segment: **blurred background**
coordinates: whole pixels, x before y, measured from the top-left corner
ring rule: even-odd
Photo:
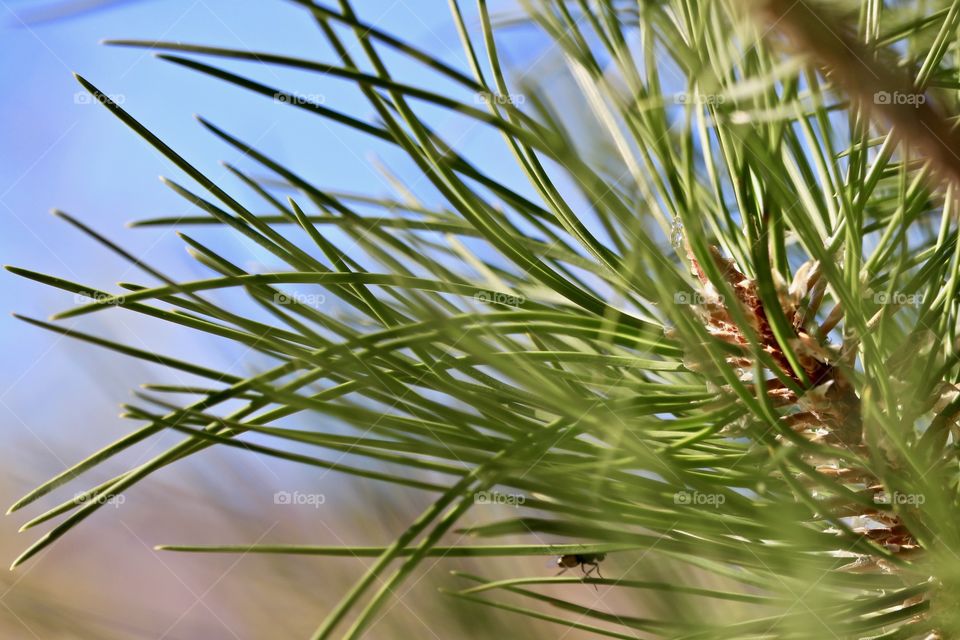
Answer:
[[[101,46],[104,37],[172,40],[289,54],[334,63],[335,59],[309,15],[284,1],[184,0],[76,3],[65,16],[57,3],[0,0],[0,77],[6,98],[0,102],[0,248],[4,262],[113,291],[118,281],[149,282],[137,269],[48,213],[55,207],[74,215],[143,260],[178,278],[195,279],[208,274],[188,256],[172,228],[126,229],[133,219],[200,213],[156,180],[158,175],[185,180],[169,163],[90,98],[71,76],[82,74],[235,196],[251,196],[218,162],[249,166],[239,154],[202,129],[192,116],[197,113],[248,141],[318,185],[345,191],[395,195],[377,164],[384,163],[424,199],[436,198],[398,154],[335,124],[154,58],[148,51]],[[406,528],[432,497],[238,451],[213,448],[154,475],[17,571],[0,573],[0,638],[306,638],[371,559],[184,555],[153,551],[156,544],[272,543],[387,545]],[[0,319],[3,360],[0,370],[1,504],[8,505],[34,487],[139,425],[117,415],[140,383],[188,384],[185,376],[29,326],[5,314]],[[405,585],[367,638],[582,638],[580,632],[464,604],[436,592],[456,569],[492,577],[554,573],[541,559],[481,562],[433,559]],[[190,358],[216,370],[248,374],[263,364],[239,346],[123,312],[111,311],[68,321],[64,325],[144,349]],[[468,68],[443,0],[357,0],[360,17],[461,68]],[[8,564],[50,525],[16,533],[24,522],[84,489],[158,453],[183,436],[167,434],[138,447],[26,509],[0,520],[0,556]],[[217,64],[315,98],[359,118],[369,118],[372,110],[349,82],[218,60]],[[1,272],[3,310],[42,319],[75,303],[72,296]],[[498,138],[438,110],[435,126],[480,165],[507,157]],[[538,33],[515,26],[501,42],[507,57],[526,74],[549,78],[551,57]],[[186,230],[253,271],[271,266],[271,258],[234,236],[210,227]],[[408,82],[443,92],[446,85],[408,61],[394,60],[394,72]],[[322,493],[323,505],[275,505],[276,491]],[[572,597],[602,609],[618,609],[606,592],[579,585]],[[510,506],[486,505],[471,520],[505,518]],[[463,3],[470,25],[478,27],[471,3]],[[656,570],[641,561],[633,570],[649,575]],[[511,3],[493,2],[493,11],[512,11]],[[521,176],[496,174],[520,186]]]

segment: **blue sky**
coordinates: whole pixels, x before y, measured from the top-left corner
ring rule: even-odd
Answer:
[[[370,167],[370,154],[375,152],[428,199],[433,195],[397,152],[335,124],[155,58],[149,51],[99,45],[103,38],[163,39],[290,54],[333,63],[335,58],[306,12],[289,2],[173,1],[142,0],[54,22],[24,23],[34,3],[0,0],[0,27],[3,31],[0,77],[9,97],[0,103],[0,253],[4,262],[112,290],[117,281],[147,281],[139,272],[48,212],[55,207],[67,211],[145,260],[180,278],[204,275],[171,230],[124,228],[127,221],[151,216],[199,213],[156,179],[162,174],[193,188],[171,164],[86,95],[71,75],[79,72],[233,194],[249,199],[250,194],[217,163],[225,159],[251,169],[252,163],[204,130],[192,116],[198,113],[292,167],[319,186],[378,194],[389,194],[387,183]],[[25,325],[4,314],[0,319],[0,337],[6,364],[0,371],[0,424],[8,435],[25,443],[35,464],[56,469],[67,461],[46,434],[60,428],[65,406],[88,425],[116,424],[116,405],[129,399],[129,388],[142,381],[157,380],[156,370]],[[406,0],[399,2],[362,0],[354,4],[361,17],[466,70],[464,57],[444,0]],[[198,356],[212,366],[237,366],[237,352],[228,344],[212,346],[200,336],[118,312],[108,312],[67,325],[146,348]],[[295,93],[317,96],[328,106],[368,120],[373,112],[350,82],[225,60],[209,61]],[[4,310],[41,318],[73,304],[73,297],[2,272],[0,280]],[[437,110],[435,126],[480,160],[494,157],[489,130],[469,127],[463,120]],[[407,82],[444,92],[450,86],[412,62],[391,56],[391,70]],[[253,261],[266,258],[229,235],[203,228],[194,235]]]

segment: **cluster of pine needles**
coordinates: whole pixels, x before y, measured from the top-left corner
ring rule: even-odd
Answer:
[[[389,196],[334,191],[302,177],[293,158],[281,161],[203,117],[199,124],[241,155],[248,167],[227,166],[237,183],[220,185],[137,118],[137,104],[118,105],[86,78],[78,81],[108,110],[191,180],[164,183],[196,207],[197,215],[137,221],[136,227],[176,227],[209,278],[179,281],[66,213],[62,218],[139,268],[145,278],[112,291],[17,267],[12,272],[91,300],[36,326],[170,368],[180,383],[151,383],[124,412],[138,426],[21,498],[15,511],[71,484],[133,446],[173,430],[183,436],[176,446],[35,516],[25,527],[53,524],[14,564],[29,559],[153,473],[212,447],[230,447],[424,492],[432,503],[385,547],[270,545],[164,547],[181,552],[358,555],[376,559],[322,621],[314,637],[361,637],[426,557],[605,556],[604,574],[586,578],[618,611],[582,604],[583,590],[545,591],[583,576],[460,575],[443,586],[447,596],[611,638],[946,638],[960,635],[957,422],[960,412],[958,148],[952,146],[960,78],[960,1],[859,2],[524,0],[519,11],[492,16],[484,0],[470,13],[451,0],[450,19],[461,39],[466,65],[452,65],[357,14],[348,0],[333,9],[308,0],[294,0],[326,39],[329,61],[180,42],[110,41],[110,45],[150,49],[162,60],[265,97],[263,109],[297,109],[364,136],[423,177],[415,190],[384,168],[397,191]],[[111,309],[148,316],[244,345],[258,373],[243,376],[83,332],[64,320]],[[369,119],[255,78],[268,68],[296,69],[315,86],[324,77],[351,83],[370,105]],[[512,163],[477,162],[432,123],[439,108],[448,119],[495,134]],[[244,238],[271,256],[263,271],[252,272],[188,233],[200,225]],[[497,45],[533,34],[550,73],[511,74]],[[479,491],[524,495],[521,510],[476,512],[509,516],[463,525]],[[409,84],[390,73],[398,62],[418,64],[439,90]],[[242,290],[246,303],[218,303],[222,290]],[[217,64],[249,65],[249,77]]]

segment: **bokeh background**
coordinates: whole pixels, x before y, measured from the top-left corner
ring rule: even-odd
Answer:
[[[150,282],[142,273],[49,213],[54,206],[79,218],[142,259],[181,279],[208,276],[187,254],[173,229],[127,229],[131,219],[199,213],[156,180],[158,175],[185,180],[169,163],[86,95],[71,75],[81,73],[234,195],[251,197],[217,162],[253,166],[203,129],[192,116],[198,113],[292,167],[319,186],[391,196],[393,188],[376,165],[385,164],[425,200],[435,196],[400,155],[337,125],[154,58],[149,52],[99,45],[102,38],[163,39],[283,53],[330,62],[336,61],[309,15],[283,0],[151,0],[79,3],[81,11],[64,16],[53,3],[0,1],[0,253],[4,262],[112,290],[119,281]],[[275,543],[388,545],[428,503],[428,497],[237,451],[214,448],[158,473],[14,573],[0,572],[0,638],[306,638],[371,559],[180,555],[153,551],[154,544]],[[5,314],[0,319],[0,429],[2,433],[0,503],[7,506],[30,489],[139,425],[117,416],[139,383],[189,383],[184,376],[28,326]],[[434,560],[404,586],[368,638],[581,638],[581,633],[458,603],[437,593],[455,569],[502,577],[551,572],[542,559],[478,562]],[[230,373],[251,373],[261,364],[241,347],[116,310],[68,321],[65,325],[145,349],[184,356]],[[466,70],[465,60],[444,0],[359,0],[354,3],[361,17]],[[9,563],[45,529],[16,530],[31,517],[181,439],[169,433],[124,455],[24,510],[0,519],[0,559]],[[360,117],[373,111],[349,82],[219,60],[218,64],[294,92],[320,97],[327,105]],[[74,304],[73,296],[1,273],[2,309],[40,318]],[[437,110],[434,126],[477,162],[511,167],[495,134]],[[548,83],[555,60],[542,37],[521,25],[508,30],[500,43],[516,71]],[[187,230],[253,271],[273,264],[263,252],[214,227]],[[392,58],[393,70],[407,82],[444,92],[446,85],[410,62]],[[322,506],[274,504],[275,491],[323,493]],[[573,595],[589,606],[618,609],[607,593],[583,587]],[[506,517],[505,506],[485,506],[482,520]],[[472,3],[463,3],[469,25],[478,27]],[[512,2],[493,2],[494,12],[513,11]],[[496,174],[521,186],[520,176]]]

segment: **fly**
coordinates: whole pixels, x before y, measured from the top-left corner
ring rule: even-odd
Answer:
[[[571,568],[579,566],[583,573],[584,579],[588,578],[595,571],[598,577],[603,578],[600,572],[599,563],[605,559],[606,554],[601,553],[595,554],[565,554],[557,558],[556,565],[562,569],[557,575],[561,575],[566,571]]]

